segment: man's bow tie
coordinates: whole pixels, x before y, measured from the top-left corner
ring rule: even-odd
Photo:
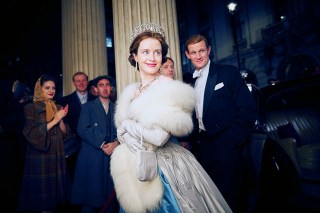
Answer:
[[[199,71],[195,70],[193,74],[193,78],[196,78],[201,76],[202,70],[201,68]]]

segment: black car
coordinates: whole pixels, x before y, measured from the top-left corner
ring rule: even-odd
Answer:
[[[279,83],[259,89],[255,88],[253,94],[257,101],[259,112],[259,117],[250,147],[251,160],[256,172],[258,185],[256,206],[253,212],[284,213],[299,213],[320,212],[320,74],[308,77]]]

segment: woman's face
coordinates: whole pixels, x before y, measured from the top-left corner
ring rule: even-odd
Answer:
[[[43,94],[46,99],[50,99],[51,100],[54,98],[56,90],[55,85],[56,84],[52,81],[48,81],[44,82],[41,88]]]
[[[138,63],[139,67],[139,71],[146,74],[150,74],[152,75],[158,72],[162,62],[162,48],[160,43],[157,39],[151,38],[147,38],[143,40],[140,43],[137,53],[138,54],[134,56],[135,59]]]

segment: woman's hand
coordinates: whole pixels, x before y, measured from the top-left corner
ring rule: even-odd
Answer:
[[[66,106],[61,108],[55,115],[54,118],[57,118],[58,122],[59,122],[67,115],[68,111],[68,103]]]
[[[59,123],[61,129],[64,133],[66,130],[66,129],[62,119],[67,115],[68,111],[68,105],[65,105],[67,106],[61,108],[58,112],[56,112],[52,121],[47,124],[47,130],[49,130],[55,125]],[[62,120],[62,124],[61,122]]]

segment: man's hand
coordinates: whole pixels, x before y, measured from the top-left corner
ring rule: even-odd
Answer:
[[[110,155],[112,154],[114,149],[119,145],[119,142],[118,141],[114,141],[114,142],[107,143],[102,146],[102,150],[103,150],[105,154]]]

